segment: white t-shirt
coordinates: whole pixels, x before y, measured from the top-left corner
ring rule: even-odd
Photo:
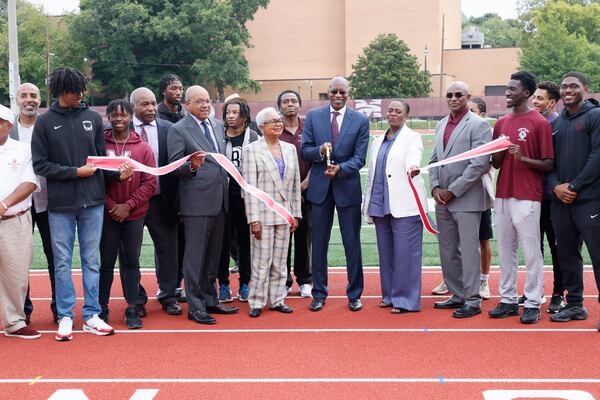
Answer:
[[[36,213],[46,212],[48,204],[47,195],[47,182],[45,177],[38,176],[39,184],[39,190],[33,193],[33,200],[35,205],[35,209]],[[18,129],[19,141],[30,145],[31,143],[34,126],[28,128],[23,126],[18,121]]]
[[[30,146],[10,138],[0,147],[0,175],[3,179],[0,179],[0,200],[4,199],[13,193],[14,191],[21,183],[28,182],[34,183],[39,190],[39,182],[33,170]],[[9,208],[3,215],[7,216],[13,215],[31,208],[31,195],[27,198]]]

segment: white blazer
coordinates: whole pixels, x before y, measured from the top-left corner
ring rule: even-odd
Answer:
[[[423,151],[423,146],[420,134],[405,126],[401,130],[393,143],[388,155],[385,171],[388,186],[390,211],[393,217],[398,218],[419,215],[418,207],[407,179],[407,168],[414,165],[420,165]],[[368,214],[378,153],[385,137],[384,133],[375,139],[371,145],[367,177],[365,185],[365,195],[363,203],[363,214],[367,222],[372,223],[372,219]],[[425,209],[427,212],[427,200],[423,177],[419,175],[413,178],[414,185]]]

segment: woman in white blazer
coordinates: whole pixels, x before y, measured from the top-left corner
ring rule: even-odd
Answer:
[[[427,208],[427,200],[423,180],[416,169],[421,161],[423,147],[420,134],[405,126],[405,121],[408,117],[410,107],[405,101],[393,100],[387,110],[388,131],[374,140],[371,146],[368,172],[365,188],[365,196],[363,204],[363,213],[368,223],[375,224],[380,265],[380,274],[382,297],[380,307],[391,307],[394,314],[420,310],[422,247],[423,228],[416,202],[409,185],[407,177],[408,171],[414,176],[413,181],[423,205]]]
[[[296,150],[294,146],[278,139],[283,131],[283,118],[272,106],[262,110],[257,114],[256,121],[264,136],[243,148],[243,176],[248,183],[259,188],[268,194],[277,202],[289,210],[295,218],[291,228],[286,220],[271,210],[261,201],[254,196],[244,195],[247,219],[250,225],[251,239],[251,276],[249,297],[250,317],[259,317],[268,301],[271,310],[291,314],[292,308],[285,304],[287,271],[286,264],[290,235],[297,227],[301,213],[300,176]]]

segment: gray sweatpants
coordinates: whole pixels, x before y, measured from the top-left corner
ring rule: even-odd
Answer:
[[[518,304],[517,290],[518,250],[520,241],[525,260],[526,276],[524,294],[526,298],[525,307],[532,308],[540,308],[543,291],[543,258],[540,247],[540,236],[539,223],[541,207],[541,201],[520,200],[512,198],[496,198],[494,209],[500,269],[501,273],[499,287],[499,291],[502,303],[513,304]]]

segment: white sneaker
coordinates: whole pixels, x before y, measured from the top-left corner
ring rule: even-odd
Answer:
[[[83,327],[83,331],[93,333],[97,335],[103,336],[110,335],[114,334],[114,330],[111,326],[107,324],[102,320],[95,314],[93,317],[84,322]]]
[[[491,295],[488,281],[483,281],[482,279],[479,293],[482,298],[486,300],[490,299]]]
[[[312,286],[309,284],[302,284],[300,287],[300,296],[303,298],[312,298]]]
[[[437,295],[444,295],[449,293],[447,286],[443,280],[439,285],[432,290],[432,294]]]
[[[67,341],[72,340],[72,334],[73,322],[72,318],[66,316],[61,318],[57,332],[55,336],[55,341]]]

